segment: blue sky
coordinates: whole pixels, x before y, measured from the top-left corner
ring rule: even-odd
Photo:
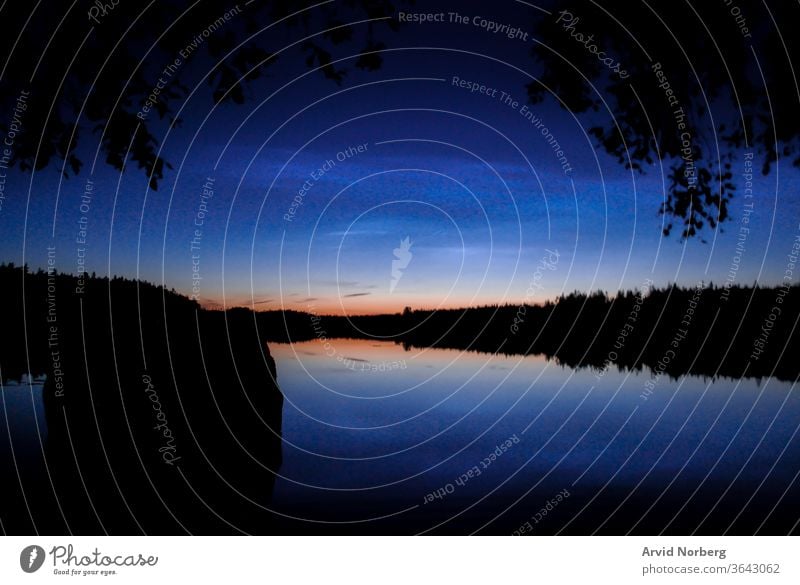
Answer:
[[[164,153],[174,165],[157,193],[147,189],[144,174],[134,168],[121,175],[101,163],[92,177],[97,188],[88,215],[87,267],[97,273],[136,276],[192,294],[193,267],[199,267],[198,297],[205,305],[305,309],[341,313],[397,311],[405,307],[467,306],[499,302],[540,302],[569,290],[637,288],[649,277],[658,284],[724,281],[734,255],[743,203],[741,172],[733,173],[739,188],[723,233],[706,232],[707,242],[662,237],[658,211],[665,189],[658,164],[643,175],[631,173],[594,147],[585,133],[593,120],[577,119],[552,101],[530,107],[552,132],[574,170],[567,176],[540,131],[501,99],[457,87],[454,76],[504,91],[524,105],[530,44],[478,31],[474,36],[442,39],[464,52],[491,46],[491,57],[417,48],[388,54],[383,69],[373,73],[351,72],[342,87],[308,74],[285,86],[293,69],[281,64],[266,81],[249,86],[246,105],[212,107],[197,96],[185,106],[183,126],[163,136]],[[62,181],[54,167],[29,176],[11,172],[0,217],[2,260],[45,266],[46,246],[56,243],[58,269],[74,273],[77,254],[75,238],[87,173]],[[770,175],[756,177],[754,209],[737,283],[778,283],[786,266],[786,254],[799,230],[798,172],[781,163]],[[214,195],[208,201],[198,250],[190,250],[205,178],[214,177]],[[393,251],[406,236],[412,241],[411,259],[391,293]],[[553,251],[559,252],[557,265],[536,276],[538,264]],[[419,28],[398,37],[398,46],[418,46]],[[284,218],[306,180],[309,186],[289,222]],[[363,152],[338,160],[336,155],[360,144]],[[80,150],[88,160],[94,152],[87,143]],[[316,180],[311,175],[333,160]],[[533,296],[528,291],[534,277],[538,285]]]

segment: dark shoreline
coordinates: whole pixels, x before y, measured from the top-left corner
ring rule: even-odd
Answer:
[[[43,396],[48,435],[40,453],[34,453],[19,469],[19,481],[9,482],[10,492],[0,505],[4,531],[12,534],[193,534],[260,532],[272,525],[275,517],[267,510],[280,464],[283,397],[277,385],[275,364],[253,317],[203,310],[196,303],[171,291],[142,282],[87,277],[79,287],[76,277],[43,272],[28,275],[21,268],[0,267],[5,333],[0,342],[0,360],[4,380],[18,378],[27,372],[46,372]],[[17,463],[0,448],[0,465],[8,478],[17,478]]]
[[[255,314],[272,342],[292,342],[330,338],[381,339],[413,347],[431,347],[513,355],[542,355],[564,366],[593,369],[600,377],[608,367],[638,371],[648,370],[655,376],[665,375],[674,378],[687,374],[716,378],[774,378],[792,382],[800,373],[800,363],[792,357],[800,354],[795,328],[800,316],[800,286],[764,288],[742,287],[719,288],[711,285],[701,288],[672,287],[642,291],[624,291],[611,298],[604,293],[572,293],[544,306],[510,305],[432,311],[407,309],[403,314],[349,317],[321,316],[295,311],[268,311]]]

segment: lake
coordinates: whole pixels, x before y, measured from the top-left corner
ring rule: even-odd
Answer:
[[[800,401],[792,384],[769,379],[654,378],[650,371],[632,372],[567,368],[538,356],[505,356],[441,349],[409,349],[391,342],[336,339],[270,345],[285,401],[283,417],[283,462],[274,491],[273,507],[287,523],[300,518],[332,531],[552,533],[632,532],[649,533],[787,531],[781,510],[792,505],[798,494]]]
[[[793,529],[798,498],[800,400],[791,383],[768,379],[654,378],[650,371],[571,369],[539,356],[503,356],[457,350],[412,348],[385,341],[334,339],[290,344],[270,343],[284,400],[282,419],[283,458],[266,517],[250,530],[269,533],[388,533],[653,534],[786,533]],[[10,474],[19,473],[27,491],[49,489],[40,444],[47,436],[41,384],[4,385],[0,421],[0,454]]]

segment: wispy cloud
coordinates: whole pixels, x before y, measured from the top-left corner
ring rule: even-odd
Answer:
[[[366,236],[385,235],[388,233],[386,230],[370,229],[363,229],[359,230],[339,231],[332,231],[327,233],[328,236],[337,237],[341,237],[348,236],[346,237]]]
[[[321,281],[315,281],[314,285],[327,287],[350,288],[374,289],[378,286],[374,284],[363,284],[358,281],[338,280],[323,280]]]

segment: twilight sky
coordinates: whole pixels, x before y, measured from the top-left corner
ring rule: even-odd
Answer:
[[[248,84],[246,104],[215,107],[202,90],[185,102],[179,129],[163,125],[162,146],[172,165],[158,191],[149,190],[143,172],[132,168],[121,175],[99,161],[92,176],[88,164],[80,176],[62,180],[54,165],[32,175],[9,170],[0,216],[0,260],[44,267],[47,246],[55,245],[58,270],[75,273],[84,248],[88,271],[142,278],[196,297],[207,306],[251,306],[257,309],[285,308],[349,314],[500,303],[540,302],[565,291],[640,287],[648,277],[658,284],[724,281],[734,260],[744,204],[754,204],[735,282],[778,284],[799,226],[798,173],[782,160],[768,177],[754,173],[754,198],[744,201],[743,152],[732,179],[739,187],[722,232],[706,232],[706,242],[661,237],[662,219],[657,213],[667,184],[657,163],[644,175],[628,171],[595,146],[587,134],[593,118],[577,118],[552,99],[534,106],[527,103],[525,85],[532,80],[534,39],[508,38],[480,26],[480,3],[464,3],[458,10],[469,23],[412,23],[390,36],[383,68],[371,73],[351,69],[341,86],[310,72],[290,48],[265,79]],[[527,28],[538,12],[525,4],[509,2],[491,9],[491,20]],[[196,60],[183,68],[181,81],[194,89],[207,66]],[[566,173],[541,129],[546,128],[559,144],[571,169]],[[406,237],[412,242],[404,269],[394,253]],[[86,217],[86,245],[76,242],[81,217]],[[90,161],[97,145],[86,142],[79,151]],[[82,198],[89,176],[95,185],[91,201]],[[473,93],[466,82],[487,87]],[[426,3],[425,11],[437,12],[436,3]],[[597,111],[595,121],[611,114]]]

